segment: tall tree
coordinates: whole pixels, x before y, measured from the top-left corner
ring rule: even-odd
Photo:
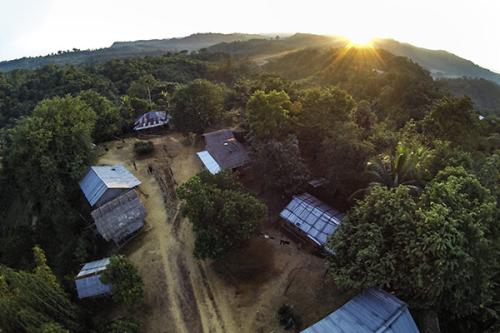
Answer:
[[[447,140],[453,143],[470,147],[476,142],[478,123],[478,115],[473,112],[473,104],[469,97],[457,98],[453,98],[445,97],[435,103],[434,107],[425,117],[423,121],[425,133],[431,135],[438,139]]]
[[[266,142],[257,143],[253,146],[252,159],[252,166],[257,174],[261,175],[261,178],[266,188],[278,191],[283,194],[288,195],[296,194],[302,190],[308,179],[309,173],[308,169],[300,154],[298,141],[294,136],[290,136],[284,141],[271,140]]]
[[[498,258],[497,247],[499,232],[495,218],[496,201],[489,191],[481,185],[476,177],[461,168],[447,168],[439,173],[435,179],[426,186],[421,198],[415,198],[408,187],[402,185],[394,188],[375,186],[369,194],[352,209],[330,241],[330,245],[335,251],[330,260],[330,274],[341,287],[358,289],[377,286],[395,291],[417,308],[436,311],[455,318],[494,311],[490,306],[495,287],[491,282]]]
[[[171,107],[172,120],[178,130],[185,132],[193,132],[199,134],[203,133],[208,128],[213,126],[223,118],[224,108],[224,91],[221,86],[206,80],[199,79],[193,81],[185,86],[179,88],[175,93],[172,100],[172,109]]]
[[[214,175],[204,171],[181,186],[178,191],[179,198],[186,201],[183,209],[192,224],[196,235],[194,255],[200,259],[212,258],[217,259],[223,257],[231,250],[239,248],[259,229],[259,223],[266,215],[266,206],[252,195],[244,190],[242,186],[235,181],[230,173],[224,172]]]
[[[143,299],[144,285],[140,276],[137,270],[133,265],[126,257],[120,255],[110,257],[110,262],[105,271],[100,276],[101,281],[106,284],[111,284],[112,292],[112,297],[115,302],[119,304],[123,304],[130,309],[134,306],[138,306]]]
[[[249,127],[255,139],[261,141],[272,139],[284,139],[290,131],[291,122],[290,117],[291,116],[292,104],[288,95],[283,91],[271,91],[267,93],[258,89],[250,98],[246,107],[246,116]]]
[[[93,133],[93,137],[95,141],[100,142],[115,138],[121,131],[123,121],[120,116],[120,111],[109,99],[92,90],[88,90],[78,94],[82,101],[92,108],[96,115],[95,127]]]
[[[62,332],[66,329],[72,332],[80,332],[84,330],[81,326],[77,308],[69,300],[58,283],[47,277],[53,275],[49,268],[39,262],[34,273],[23,271],[17,271],[4,266],[0,266],[0,329],[10,332],[24,332],[28,333],[49,332]],[[43,251],[37,247],[36,252],[37,261],[44,257]]]

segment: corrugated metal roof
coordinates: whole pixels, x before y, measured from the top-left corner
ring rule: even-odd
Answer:
[[[243,166],[249,162],[249,155],[244,145],[236,139],[232,130],[228,129],[221,130],[203,134],[205,141],[205,148],[216,161],[222,170],[231,169]]]
[[[156,127],[163,126],[169,123],[171,116],[163,111],[152,111],[144,114],[137,118],[134,124],[134,130],[139,131],[137,130],[142,130]]]
[[[315,324],[304,330],[300,333],[402,333],[418,333],[419,331],[408,309],[406,304],[393,295],[379,289],[372,288],[365,291],[355,297],[340,308]]]
[[[133,188],[140,185],[140,181],[122,165],[116,165],[112,166],[92,166],[89,171],[80,183],[80,187],[92,207],[101,197],[105,193],[107,189],[114,188]]]
[[[143,227],[146,210],[134,190],[130,190],[124,194],[110,201],[91,212],[98,231],[103,238],[108,241],[112,240],[116,243],[118,243],[136,231]]]
[[[110,258],[105,258],[99,260],[93,261],[85,264],[82,268],[77,277],[78,278],[97,273],[106,269],[107,266],[110,262]]]
[[[296,196],[295,195],[285,209],[280,213],[280,217],[297,228],[301,230],[312,240],[319,245],[324,247],[328,240],[329,236],[333,234],[343,219],[344,215],[336,211],[315,197],[308,193],[304,193]]]
[[[81,270],[77,276],[75,280],[75,284],[78,296],[80,299],[90,297],[111,293],[111,285],[102,283],[100,280],[100,275],[99,273],[105,270],[110,261],[109,257],[103,259],[87,263],[83,266]]]
[[[211,174],[216,174],[220,172],[221,168],[217,162],[211,155],[208,151],[202,151],[197,153],[197,157],[198,156],[205,167]]]

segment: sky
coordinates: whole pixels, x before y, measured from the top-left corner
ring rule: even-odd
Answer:
[[[108,47],[115,41],[179,37],[198,32],[243,32],[247,33],[302,32],[339,35],[362,41],[374,37],[391,38],[425,48],[446,50],[495,71],[500,73],[500,0],[343,0],[249,0],[245,1],[233,0],[0,0],[0,61],[27,56],[43,55],[60,50]]]

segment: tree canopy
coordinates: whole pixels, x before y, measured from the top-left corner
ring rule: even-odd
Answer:
[[[202,259],[210,258],[217,259],[222,257],[230,251],[241,248],[245,241],[255,234],[259,227],[259,223],[266,215],[266,206],[252,195],[244,190],[242,186],[233,179],[231,173],[223,172],[213,175],[205,171],[192,178],[178,189],[179,198],[185,201],[184,212],[192,224],[196,235],[194,254],[197,258]]]
[[[110,258],[110,262],[100,277],[101,281],[106,284],[111,284],[113,302],[114,301],[119,304],[124,304],[126,307],[131,308],[138,305],[142,302],[144,285],[140,276],[134,265],[125,257],[121,255],[117,255]]]
[[[409,187],[403,185],[393,188],[375,186],[367,196],[353,207],[331,240],[330,245],[335,251],[330,260],[330,275],[340,286],[359,289],[377,286],[395,291],[414,306],[421,309],[434,309],[459,318],[475,313],[480,313],[490,306],[494,291],[491,280],[495,271],[496,260],[495,255],[499,233],[496,223],[496,200],[475,176],[460,168],[447,168],[438,174],[436,178],[428,184],[420,198],[412,195]]]
[[[199,79],[193,81],[185,86],[179,88],[175,93],[172,100],[172,109],[171,107],[172,120],[178,130],[185,132],[192,132],[200,134],[210,127],[214,125],[223,118],[224,109],[224,91],[221,86],[208,81]]]
[[[282,139],[289,133],[291,124],[290,115],[291,117],[292,104],[289,97],[286,92],[273,90],[268,93],[258,90],[249,98],[246,108],[246,116],[249,127],[255,139],[262,141],[270,139]]]

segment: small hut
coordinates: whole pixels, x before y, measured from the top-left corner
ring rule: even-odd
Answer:
[[[142,204],[138,196],[134,190],[129,191],[117,197],[94,210],[91,214],[93,218],[98,232],[106,241],[112,241],[118,245],[138,231],[144,226],[144,221],[146,214],[146,209]]]
[[[92,166],[80,183],[80,187],[91,207],[97,207],[125,193],[141,184],[139,180],[122,165],[115,165],[111,166]]]
[[[340,224],[344,215],[338,212],[315,197],[308,193],[294,196],[288,205],[282,211],[279,216],[284,220],[283,227],[304,241],[311,242],[316,247],[322,250],[331,251],[326,246],[329,237],[333,234]]]
[[[408,305],[393,295],[379,289],[371,288],[358,295],[337,310],[318,322],[302,331],[300,333],[395,333],[399,332],[410,333],[420,333],[408,309]]]
[[[213,174],[215,174],[223,170],[233,170],[244,166],[250,162],[248,151],[245,146],[235,136],[233,130],[229,129],[225,129],[203,134],[205,142],[205,150],[197,153],[198,156],[207,170]]]
[[[75,283],[77,294],[79,299],[104,295],[111,293],[111,285],[102,283],[100,279],[101,274],[107,267],[110,262],[110,258],[105,258],[103,259],[87,263],[84,265],[78,274],[75,279]]]

